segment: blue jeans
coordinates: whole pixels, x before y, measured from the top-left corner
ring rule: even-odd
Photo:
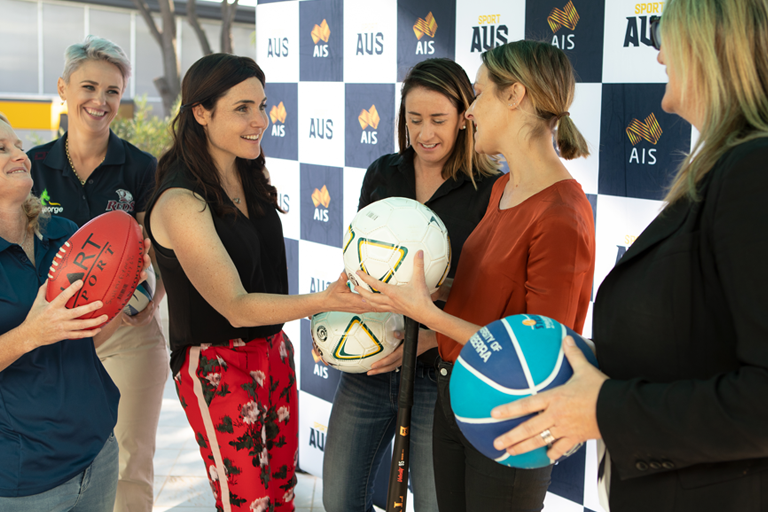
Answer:
[[[342,374],[336,393],[329,423],[324,454],[323,473],[323,502],[326,512],[373,512],[373,484],[385,454],[389,456],[390,443],[395,434],[400,373],[391,372],[372,376],[361,374]],[[417,364],[411,422],[410,479],[413,490],[415,512],[437,511],[437,506],[432,459],[432,427],[437,391],[434,369]],[[380,470],[389,473],[389,466]]]
[[[0,497],[0,509],[4,512],[112,512],[114,506],[118,476],[118,444],[113,434],[110,435],[104,446],[89,467],[68,481],[54,488],[39,494],[29,496],[9,498]]]

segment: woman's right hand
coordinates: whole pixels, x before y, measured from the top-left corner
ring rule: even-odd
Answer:
[[[371,304],[363,300],[360,294],[352,292],[349,288],[346,274],[342,272],[338,280],[330,284],[326,290],[322,292],[326,295],[323,303],[323,307],[322,311],[339,311],[353,313],[360,313],[373,312],[374,310]]]
[[[36,298],[25,320],[20,327],[24,329],[27,334],[27,338],[34,348],[55,343],[65,339],[76,339],[92,337],[102,330],[98,326],[106,322],[108,318],[106,314],[95,318],[82,320],[78,318],[99,309],[104,305],[101,301],[97,301],[70,309],[66,308],[66,303],[82,288],[83,284],[82,280],[77,280],[59,294],[56,298],[49,302],[45,299],[47,282],[40,287]]]

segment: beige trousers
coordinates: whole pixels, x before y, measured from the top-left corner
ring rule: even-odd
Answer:
[[[114,430],[119,446],[119,477],[114,512],[151,512],[153,505],[153,483],[154,479],[153,458],[155,450],[156,433],[161,409],[163,390],[169,374],[169,354],[160,326],[158,313],[148,325],[140,327],[121,326],[96,352],[121,394],[118,412],[118,420]]]

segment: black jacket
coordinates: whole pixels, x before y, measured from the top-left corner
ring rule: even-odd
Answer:
[[[724,155],[700,183],[700,202],[681,200],[665,209],[635,242],[604,281],[596,296],[593,331],[600,367],[611,379],[602,386],[597,403],[597,422],[612,458],[611,511],[768,511],[768,253],[768,137],[735,147]]]

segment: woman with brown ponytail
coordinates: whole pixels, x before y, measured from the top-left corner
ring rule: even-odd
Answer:
[[[584,140],[568,114],[576,87],[571,65],[563,51],[543,42],[517,41],[486,51],[474,85],[476,97],[465,116],[475,124],[475,150],[489,155],[502,153],[509,164],[510,172],[495,182],[486,214],[464,244],[452,290],[443,311],[434,306],[423,282],[404,287],[386,286],[364,275],[359,277],[383,292],[376,295],[360,291],[364,298],[378,309],[404,313],[438,332],[437,339],[442,360],[438,374],[438,396],[434,421],[433,446],[436,487],[440,511],[490,510],[542,510],[551,468],[524,470],[503,466],[479,453],[460,433],[451,408],[448,385],[452,367],[463,345],[482,326],[512,314],[540,314],[553,318],[580,333],[587,313],[594,272],[594,226],[592,209],[580,185],[571,177],[560,158],[571,159],[589,154]],[[415,266],[421,265],[421,256],[416,255]]]

